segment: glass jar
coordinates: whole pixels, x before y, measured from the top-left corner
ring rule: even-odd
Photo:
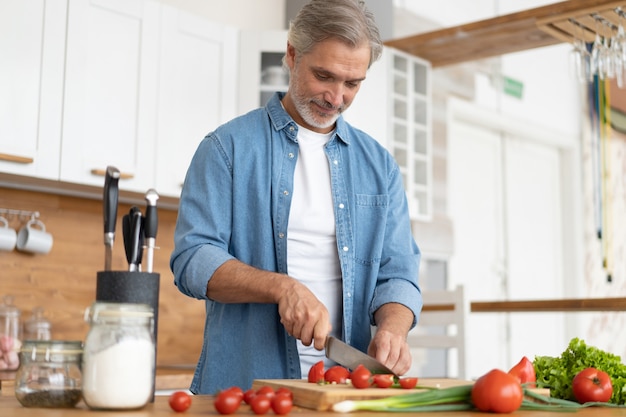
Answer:
[[[155,345],[152,331],[153,325],[153,311],[151,306],[142,304],[95,302],[85,313],[85,320],[91,325],[85,341],[82,369],[83,373],[83,399],[90,409],[135,409],[143,407],[151,400],[154,390]]]
[[[64,408],[74,407],[81,400],[81,375],[82,341],[43,341],[25,340],[20,352],[20,366],[16,374],[15,383],[15,395],[18,401],[25,407]]]
[[[33,310],[30,318],[24,322],[24,340],[51,340],[51,324],[43,315],[43,308],[39,307],[33,308]]]
[[[20,319],[21,313],[19,309],[13,305],[13,297],[8,295],[4,297],[3,302],[0,306],[0,371],[12,371],[18,369],[19,365],[19,354],[22,343],[21,340],[21,324]]]

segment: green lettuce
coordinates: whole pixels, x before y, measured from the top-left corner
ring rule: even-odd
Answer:
[[[626,366],[622,362],[620,356],[609,353],[592,346],[587,346],[584,341],[574,337],[560,357],[536,356],[533,362],[536,375],[538,388],[549,388],[552,397],[575,401],[572,389],[572,381],[575,375],[584,369],[591,367],[601,370],[610,375],[613,387],[613,392],[610,402],[616,404],[626,404]]]

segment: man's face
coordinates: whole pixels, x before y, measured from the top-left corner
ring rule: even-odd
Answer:
[[[309,53],[303,55],[297,54],[292,46],[288,45],[286,62],[290,69],[290,80],[289,91],[283,100],[283,104],[288,112],[299,125],[320,133],[326,133],[332,130],[339,115],[349,107],[360,87],[361,82],[365,79],[370,57],[370,46],[366,44],[357,48],[353,48],[337,40],[330,39],[316,45]]]

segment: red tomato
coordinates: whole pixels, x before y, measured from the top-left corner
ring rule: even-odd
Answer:
[[[244,400],[244,394],[243,390],[239,387],[238,386],[234,386],[227,389],[227,391],[229,391],[233,393],[238,398],[240,402]]]
[[[517,377],[520,381],[520,383],[525,384],[529,387],[536,387],[536,375],[534,367],[533,362],[529,360],[525,355],[520,361],[520,362],[510,369],[508,373]]]
[[[353,387],[360,389],[367,388],[371,386],[371,379],[372,375],[370,371],[361,364],[360,364],[350,373],[350,377]]]
[[[214,405],[216,410],[221,414],[233,414],[239,407],[241,403],[241,400],[236,391],[226,389],[220,392],[216,397],[214,401]]]
[[[271,406],[271,401],[269,397],[265,395],[256,395],[251,399],[250,406],[253,412],[258,415],[266,414],[269,410]]]
[[[289,397],[289,398],[293,400],[293,393],[289,388],[283,387],[281,387],[277,389],[275,393],[276,396],[281,395],[285,395]]]
[[[250,404],[251,399],[256,395],[256,391],[252,389],[248,389],[248,390],[244,392],[244,395],[243,400],[246,404]]]
[[[613,389],[611,379],[607,373],[595,368],[588,368],[579,372],[573,379],[572,384],[572,388],[575,398],[579,403],[594,402],[607,402],[612,398]]]
[[[274,397],[275,393],[274,389],[272,387],[268,386],[263,386],[256,390],[256,395],[264,395],[271,399],[272,398]]]
[[[169,400],[169,404],[172,409],[176,412],[184,412],[190,407],[191,403],[191,396],[183,391],[176,391],[170,395]]]
[[[518,409],[521,405],[523,398],[523,390],[518,378],[503,371],[498,369],[494,369],[489,372],[478,379],[473,386],[471,393],[471,398],[473,403],[479,410],[484,412],[505,413],[510,413]]]
[[[404,377],[399,379],[399,383],[402,388],[407,389],[412,389],[416,387],[418,381],[418,377]]]
[[[388,388],[392,386],[394,381],[394,376],[391,374],[377,374],[373,376],[373,378],[374,384],[380,388]]]
[[[342,384],[346,382],[350,375],[350,373],[348,369],[339,365],[335,365],[330,368],[325,372],[324,377],[324,381],[329,383],[333,383]]]
[[[310,368],[308,375],[308,382],[313,383],[319,383],[324,382],[324,363],[323,361],[319,361]]]
[[[283,415],[288,414],[291,410],[293,406],[293,400],[288,396],[283,394],[281,395],[276,395],[271,401],[271,407],[276,415]]]

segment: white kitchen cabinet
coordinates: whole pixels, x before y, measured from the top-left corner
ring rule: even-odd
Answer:
[[[384,48],[382,58],[372,65],[352,105],[345,113],[346,120],[368,133],[379,141],[392,153],[399,165],[402,173],[412,219],[426,221],[432,219],[432,152],[431,113],[431,67],[428,62],[392,48]]]
[[[104,180],[103,175],[107,165],[113,165],[121,171],[120,189],[143,192],[154,185],[155,135],[156,122],[159,26],[159,2],[147,0],[72,0],[69,5],[68,16],[65,94],[60,179],[67,182],[101,186]]]
[[[287,91],[288,85],[288,74],[282,68],[282,59],[286,51],[287,43],[287,31],[241,31],[240,36],[239,73],[239,90],[238,111],[242,114],[266,104],[269,98],[277,91]]]
[[[54,1],[35,0],[31,1],[0,1],[0,55],[3,59],[0,68],[0,172],[50,179],[58,179],[61,135],[63,69],[65,46],[65,29],[67,1]]]
[[[163,5],[161,23],[161,39],[158,90],[158,112],[156,120],[156,189],[163,195],[178,197],[190,161],[199,143],[206,134],[236,115],[237,67],[237,30],[220,24],[214,23],[172,7]]]

